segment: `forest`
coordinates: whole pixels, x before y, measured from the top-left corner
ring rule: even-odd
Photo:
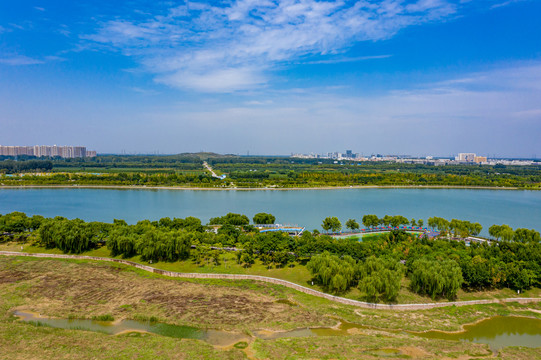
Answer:
[[[277,188],[339,186],[459,186],[512,187],[530,189],[541,189],[541,165],[522,166],[454,165],[440,166],[386,162],[363,162],[343,161],[335,163],[327,159],[301,159],[285,157],[252,157],[203,153],[193,154],[141,156],[135,155],[106,155],[93,158],[67,159],[54,158],[48,159],[41,159],[22,157],[16,160],[7,158],[0,159],[0,174],[21,174],[17,178],[5,176],[0,177],[4,185],[68,185],[171,186],[222,188],[226,187],[251,188],[279,187]],[[222,180],[214,178],[203,166],[204,161],[208,162],[218,174],[225,174],[226,178]]]
[[[0,215],[0,242],[14,241],[31,242],[48,249],[56,248],[65,253],[78,254],[101,247],[106,247],[112,257],[133,258],[138,256],[141,261],[160,262],[191,261],[197,264],[219,264],[225,252],[234,252],[237,263],[248,269],[257,261],[268,267],[285,268],[295,272],[295,266],[306,266],[315,281],[327,292],[341,294],[357,286],[367,300],[393,302],[396,298],[402,279],[406,276],[410,281],[410,291],[435,298],[455,299],[458,289],[475,290],[507,288],[518,290],[541,287],[541,239],[538,231],[531,229],[512,229],[507,225],[493,225],[490,232],[498,240],[467,243],[454,236],[480,230],[475,224],[468,221],[435,217],[427,219],[428,226],[441,232],[439,236],[430,238],[396,229],[384,234],[368,236],[362,239],[334,238],[317,230],[304,232],[301,236],[293,237],[283,232],[259,232],[245,215],[231,213],[213,220],[214,226],[204,225],[196,217],[178,218],[163,218],[157,221],[142,220],[132,226],[120,219],[112,223],[94,222],[59,217],[47,218],[37,215],[31,216],[18,212]],[[273,220],[272,214],[259,213],[252,220]],[[363,223],[368,226],[374,223],[374,215],[365,215]],[[513,236],[501,236],[501,228]],[[407,219],[402,216],[395,216],[399,219]]]

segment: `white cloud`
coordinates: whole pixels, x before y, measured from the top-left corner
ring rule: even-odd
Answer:
[[[519,2],[527,1],[525,0],[509,0],[507,1],[501,2],[493,5],[492,4],[491,9],[494,9],[503,7]]]
[[[541,63],[533,63],[469,74],[442,82],[427,84],[416,90],[398,90],[378,95],[353,96],[322,89],[308,89],[304,92],[290,91],[286,92],[270,91],[265,93],[263,98],[255,96],[241,104],[219,103],[208,104],[190,109],[183,105],[181,111],[164,114],[152,114],[152,118],[162,119],[164,129],[178,126],[178,133],[189,127],[188,133],[202,132],[206,134],[203,146],[217,145],[222,152],[243,151],[247,148],[260,153],[280,153],[334,150],[344,148],[353,148],[359,151],[377,151],[387,153],[437,154],[447,155],[468,147],[479,153],[495,153],[511,156],[527,155],[539,148],[538,137],[541,132],[541,88],[531,86],[535,83],[541,83]],[[234,126],[236,131],[229,134],[227,142],[223,141],[223,132]],[[265,136],[261,136],[261,128],[265,128]],[[511,82],[512,77],[518,81]]]
[[[400,0],[386,0],[376,3],[365,1],[352,2],[343,0],[329,1],[303,0],[237,0],[222,6],[214,6],[206,3],[192,2],[166,9],[166,15],[151,15],[138,14],[138,20],[117,18],[101,23],[95,34],[85,35],[81,38],[95,44],[106,45],[137,58],[146,70],[157,75],[157,81],[173,86],[211,92],[215,91],[224,92],[255,88],[268,81],[267,72],[279,63],[296,61],[300,57],[315,55],[330,55],[342,53],[355,42],[359,41],[388,39],[405,27],[446,18],[457,11],[457,6],[449,0],[421,0],[408,5]],[[351,61],[381,58],[366,56]]]
[[[12,56],[0,58],[0,64],[14,66],[31,65],[42,64],[45,62],[44,61],[20,55],[16,55]]]
[[[334,58],[330,59],[321,60],[309,61],[303,63],[305,64],[334,64],[339,63],[354,62],[370,60],[379,59],[384,59],[392,57],[392,55],[373,55],[373,56],[351,57]]]
[[[227,69],[218,69],[214,71],[207,71],[198,73],[194,73],[190,71],[179,71],[173,74],[157,77],[155,81],[176,87],[193,89],[198,91],[207,92],[229,92],[232,90],[245,90],[250,89],[257,85],[264,83],[264,78],[258,72],[248,68],[231,68]]]

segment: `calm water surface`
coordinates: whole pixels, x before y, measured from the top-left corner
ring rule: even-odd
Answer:
[[[16,311],[15,315],[23,321],[43,324],[57,328],[93,331],[101,332],[114,335],[129,332],[147,332],[169,337],[198,339],[220,346],[228,346],[240,341],[249,341],[250,339],[247,335],[216,330],[203,330],[192,327],[128,320],[117,322],[100,321],[81,319],[62,319],[38,317],[31,313]],[[411,332],[412,334],[426,338],[452,340],[488,344],[493,351],[509,346],[541,347],[541,320],[537,319],[521,317],[502,317],[498,316],[470,325],[464,325],[464,331],[455,333],[449,333],[438,331],[432,331],[420,333]],[[368,328],[355,323],[342,322],[337,328],[305,328],[282,332],[267,331],[263,330],[254,332],[254,336],[265,340],[282,338],[331,336],[349,336]],[[393,349],[379,349],[382,353],[381,355],[395,354],[399,350]]]
[[[158,220],[163,217],[178,217],[195,216],[206,222],[211,217],[220,216],[230,212],[244,213],[250,217],[259,212],[270,212],[276,216],[277,222],[302,225],[310,229],[320,228],[322,219],[328,216],[336,216],[343,222],[350,218],[360,219],[365,214],[388,215],[403,215],[409,218],[424,219],[435,215],[449,219],[455,218],[482,223],[486,236],[489,225],[506,223],[514,228],[521,227],[541,229],[541,191],[508,190],[438,189],[347,189],[325,190],[267,191],[218,191],[129,189],[125,190],[99,189],[0,189],[0,213],[19,211],[51,217],[59,215],[71,218],[79,218],[89,221],[101,221],[110,222],[114,219],[124,219],[130,224],[142,219]]]
[[[520,317],[504,317],[498,316],[484,320],[476,324],[463,326],[465,331],[456,333],[448,333],[437,331],[432,331],[424,333],[416,333],[416,335],[429,338],[433,338],[449,340],[457,340],[488,344],[492,350],[497,350],[503,347],[510,346],[541,347],[541,320],[537,319]]]
[[[249,337],[243,334],[216,330],[204,330],[193,327],[167,324],[156,322],[129,320],[123,320],[118,322],[102,321],[83,319],[70,319],[39,317],[32,313],[16,311],[15,315],[19,317],[22,321],[45,325],[56,328],[91,331],[105,333],[111,335],[115,335],[123,333],[140,332],[146,332],[174,338],[185,338],[203,340],[213,345],[226,346],[242,341],[249,340]]]

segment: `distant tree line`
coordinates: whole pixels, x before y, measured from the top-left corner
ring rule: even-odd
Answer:
[[[32,171],[48,171],[53,169],[53,162],[49,160],[25,160],[21,161],[9,160],[0,161],[0,172],[4,172],[9,174]]]
[[[472,186],[537,188],[541,188],[541,165],[521,166],[510,166],[498,165],[494,166],[462,165],[436,166],[416,164],[401,164],[389,162],[362,162],[342,161],[336,165],[330,159],[294,159],[286,157],[261,157],[223,156],[209,153],[191,154],[142,156],[136,155],[108,155],[91,158],[67,159],[34,159],[22,156],[16,161],[11,159],[0,162],[6,163],[4,172],[32,172],[38,170],[64,171],[73,175],[64,177],[44,176],[39,177],[25,176],[20,179],[3,179],[5,184],[53,184],[110,185],[192,186],[213,187],[229,186],[232,180],[237,187],[253,187],[258,188],[273,186],[285,188],[297,187],[346,186],[358,185],[399,186]],[[227,175],[226,180],[214,179],[202,166],[203,161],[207,161],[218,171]],[[44,162],[38,167],[30,167],[33,161]]]

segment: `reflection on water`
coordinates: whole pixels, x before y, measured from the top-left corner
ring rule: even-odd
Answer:
[[[112,335],[117,335],[122,333],[139,332],[151,333],[170,337],[202,340],[217,346],[228,346],[240,341],[250,340],[248,336],[243,334],[214,330],[202,330],[194,327],[173,325],[155,322],[150,322],[131,320],[124,320],[116,322],[81,319],[63,319],[40,317],[30,313],[16,311],[15,315],[25,322],[30,322],[50,326],[56,328],[93,331],[100,332]]]
[[[278,223],[298,224],[310,229],[321,229],[321,219],[332,214],[343,221],[356,215],[367,214],[402,214],[409,218],[424,219],[435,215],[449,219],[466,219],[483,225],[482,235],[488,236],[488,229],[492,224],[504,222],[514,228],[536,228],[539,224],[539,215],[541,211],[541,191],[442,189],[348,189],[284,191],[222,191],[160,190],[62,189],[0,189],[0,213],[5,214],[14,211],[21,211],[31,215],[38,214],[48,217],[63,216],[70,218],[80,218],[86,221],[100,221],[111,222],[115,219],[123,219],[133,224],[142,219],[158,220],[163,217],[198,217],[205,223],[212,217],[221,216],[229,212],[246,214],[250,217],[259,212],[273,213]]]
[[[464,326],[464,331],[455,333],[450,333],[438,331],[433,331],[421,333],[411,333],[422,337],[450,340],[471,341],[469,342],[488,344],[492,350],[497,350],[503,347],[510,346],[541,347],[541,320],[537,319],[522,317],[506,317],[499,316],[484,320],[478,323]]]
[[[31,313],[16,311],[15,315],[23,321],[46,325],[57,328],[94,331],[114,335],[132,332],[144,332],[177,338],[185,338],[202,340],[217,346],[229,346],[241,341],[250,341],[252,337],[242,334],[216,330],[204,330],[193,327],[172,325],[155,322],[148,322],[132,320],[124,320],[115,322],[79,319],[58,319],[41,317]],[[541,320],[523,317],[504,317],[498,316],[470,325],[465,325],[462,332],[451,333],[439,331],[419,332],[408,332],[414,335],[427,338],[462,341],[486,344],[494,351],[507,346],[514,346],[537,347],[541,346]],[[253,333],[255,337],[265,340],[300,337],[335,336],[345,336],[359,334],[370,327],[348,322],[341,322],[338,326],[327,328],[305,328],[286,331],[276,331],[260,330]],[[383,353],[389,355],[395,349],[378,349]]]
[[[360,329],[366,329],[367,327],[357,324],[346,322],[341,322],[338,326],[330,328],[308,328],[296,329],[288,331],[279,332],[262,330],[254,332],[254,335],[259,338],[266,340],[282,338],[301,337],[324,336],[344,336],[361,333]]]

